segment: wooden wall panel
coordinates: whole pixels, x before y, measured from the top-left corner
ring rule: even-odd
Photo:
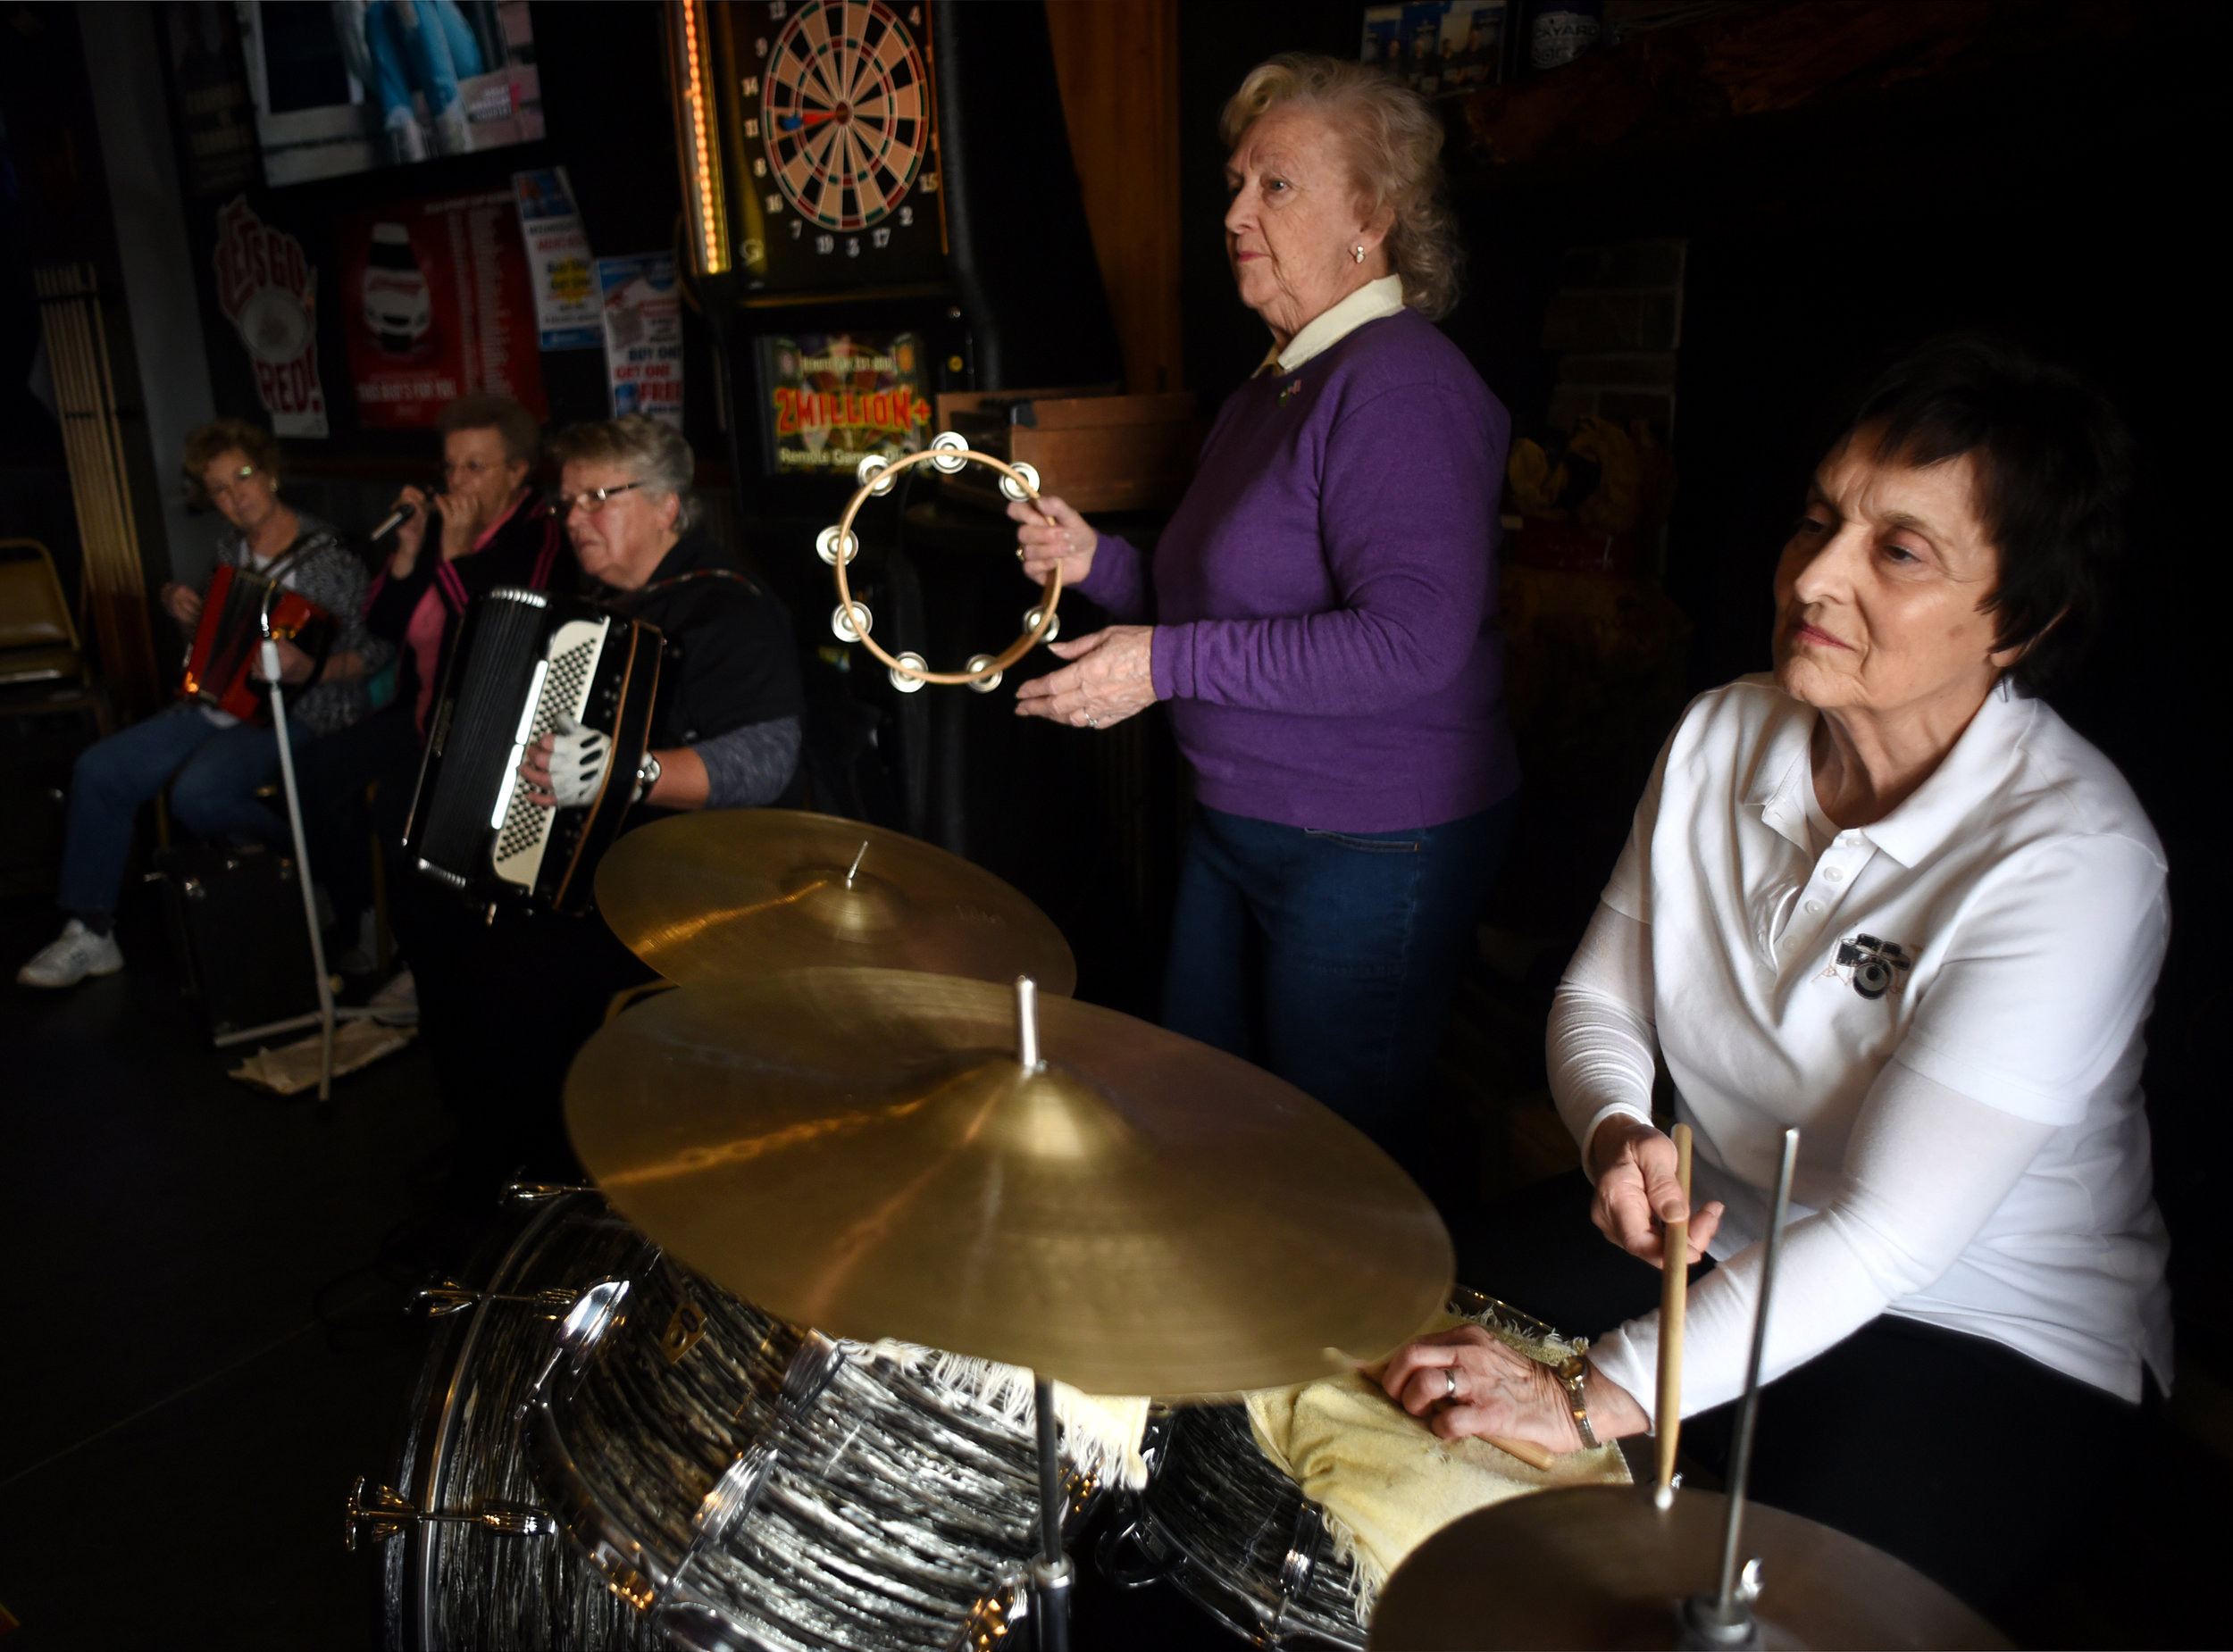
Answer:
[[[1183,388],[1180,292],[1177,0],[1047,0],[1049,24],[1067,130],[1098,259],[1124,353],[1128,390],[1142,393]]]

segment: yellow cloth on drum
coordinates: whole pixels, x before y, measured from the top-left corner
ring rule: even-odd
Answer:
[[[1366,1622],[1386,1578],[1417,1546],[1442,1527],[1477,1509],[1533,1491],[1572,1485],[1630,1482],[1632,1477],[1616,1445],[1561,1456],[1549,1471],[1538,1470],[1480,1439],[1443,1440],[1392,1401],[1376,1382],[1358,1372],[1292,1388],[1253,1392],[1246,1399],[1251,1429],[1259,1448],[1326,1513],[1337,1555],[1355,1560],[1359,1580],[1359,1614]],[[1445,1315],[1430,1331],[1468,1322]]]

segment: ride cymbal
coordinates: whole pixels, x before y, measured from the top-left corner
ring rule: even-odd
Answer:
[[[1049,918],[1014,888],[972,863],[914,838],[863,823],[794,810],[709,810],[676,815],[629,832],[603,857],[595,883],[599,911],[623,944],[665,977],[682,983],[816,965],[885,967],[1005,982],[1020,973],[1032,975],[1046,992],[1067,996],[1075,987],[1075,964],[1068,944]]]
[[[1415,1549],[1390,1578],[1375,1609],[1367,1646],[1415,1652],[1443,1648],[1675,1648],[1681,1602],[1717,1588],[1727,1499],[1717,1493],[1685,1489],[1664,1513],[1654,1506],[1650,1488],[1584,1487],[1547,1491],[1492,1506],[1447,1525]],[[1741,1554],[1760,1559],[1761,1590],[1752,1607],[1767,1647],[1997,1648],[2010,1644],[1954,1596],[1899,1559],[1813,1521],[1747,1500]]]
[[[578,1056],[567,1082],[567,1122],[578,1156],[614,1205],[659,1244],[715,1282],[787,1318],[843,1337],[906,1340],[1025,1366],[1092,1392],[1182,1398],[1310,1380],[1382,1355],[1419,1329],[1446,1299],[1453,1271],[1451,1241],[1428,1199],[1371,1140],[1294,1088],[1247,1063],[1112,1011],[1055,997],[1037,1003],[1037,1066],[1020,1060],[1017,990],[899,971],[819,969],[694,984],[654,997],[601,1028]]]

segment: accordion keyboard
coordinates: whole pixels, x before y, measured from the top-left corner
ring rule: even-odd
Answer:
[[[525,889],[533,889],[553,830],[556,811],[537,806],[530,798],[527,784],[515,772],[527,747],[554,730],[562,714],[580,719],[590,701],[595,667],[612,622],[575,620],[562,625],[550,638],[538,691],[524,710],[517,730],[509,797],[492,853],[493,870],[499,878]]]

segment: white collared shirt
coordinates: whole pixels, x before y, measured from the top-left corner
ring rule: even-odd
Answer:
[[[2118,770],[2043,703],[1997,687],[1931,778],[1879,822],[1837,830],[1814,804],[1811,745],[1818,714],[1762,677],[1746,677],[1694,703],[1661,755],[1603,903],[1648,928],[1656,1039],[1696,1139],[1693,1198],[1728,1206],[1711,1252],[1725,1261],[1762,1235],[1783,1130],[1802,1130],[1792,1214],[1799,1219],[1837,1197],[1854,1121],[1883,1068],[1893,1062],[1985,1106],[2053,1130],[2046,1144],[1950,1269],[1888,1311],[2004,1343],[2056,1369],[2136,1399],[2143,1356],[2169,1385],[2168,1239],[2152,1198],[2148,1132],[2140,1090],[2145,1021],[2170,928],[2162,850],[2143,809]]]
[[[1404,307],[1401,278],[1393,274],[1374,280],[1336,303],[1304,325],[1284,347],[1274,345],[1257,371],[1276,368],[1280,372],[1294,371],[1361,325],[1396,313]]]

